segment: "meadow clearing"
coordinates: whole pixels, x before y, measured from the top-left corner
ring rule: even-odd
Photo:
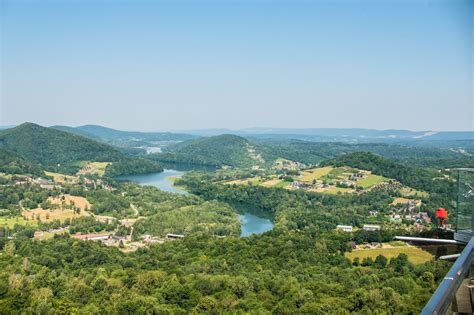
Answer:
[[[77,177],[54,172],[44,171],[45,175],[53,178],[54,182],[58,183],[73,182],[77,180]]]
[[[44,222],[49,222],[54,220],[58,220],[63,223],[66,219],[70,219],[75,218],[81,216],[88,216],[91,214],[86,210],[90,208],[90,204],[86,198],[77,196],[64,195],[64,199],[57,197],[52,197],[48,198],[48,202],[57,207],[50,209],[44,209],[40,207],[34,209],[28,210],[23,210],[22,215],[29,220],[37,220],[39,219]],[[79,210],[77,213],[74,208],[78,208]]]
[[[359,186],[363,188],[364,189],[368,189],[380,183],[387,181],[387,180],[385,177],[377,175],[371,174],[367,175],[368,176],[357,181],[357,186]]]
[[[25,226],[30,226],[36,228],[37,224],[37,222],[33,220],[28,220],[23,217],[19,216],[15,216],[17,217],[0,217],[0,228],[6,227],[11,229],[12,228],[13,228],[15,224],[17,224]]]
[[[315,180],[318,180],[327,175],[333,171],[333,167],[321,167],[323,168],[319,168],[309,169],[301,172],[301,174],[298,178],[299,181],[307,183],[312,183],[314,179]]]
[[[394,201],[390,204],[393,205],[403,204],[407,204],[411,201],[414,201],[417,207],[421,206],[421,200],[410,199],[402,197],[398,197],[394,199]]]
[[[422,264],[429,261],[433,259],[433,255],[417,247],[411,246],[398,246],[396,247],[388,246],[383,248],[367,249],[357,249],[345,254],[346,257],[352,261],[357,257],[359,257],[361,261],[366,257],[370,257],[374,260],[378,255],[382,255],[389,259],[397,256],[402,253],[406,254],[408,256],[408,260],[414,264]]]
[[[97,174],[95,175],[103,176],[105,173],[106,167],[112,162],[86,162],[78,172],[77,175],[88,174]]]

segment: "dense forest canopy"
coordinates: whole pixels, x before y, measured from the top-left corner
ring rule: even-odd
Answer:
[[[0,172],[11,174],[33,174],[39,176],[44,173],[41,168],[38,164],[27,160],[23,158],[17,154],[6,150],[0,147]]]
[[[341,253],[340,244],[346,242],[342,234],[323,234],[309,231],[305,233],[269,233],[257,237],[220,239],[198,236],[141,250],[131,254],[124,254],[116,249],[107,248],[96,243],[65,239],[56,239],[46,242],[35,242],[27,239],[10,241],[3,245],[3,254],[0,258],[0,312],[24,310],[34,313],[46,313],[52,310],[61,312],[134,314],[157,313],[185,314],[190,312],[233,313],[238,312],[290,314],[301,313],[389,312],[394,313],[418,313],[434,289],[436,283],[446,272],[447,262],[432,262],[416,266],[407,261],[406,256],[401,255],[390,260],[382,259],[366,263],[362,266],[353,266]]]

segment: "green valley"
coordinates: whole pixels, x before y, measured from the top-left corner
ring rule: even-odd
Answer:
[[[261,143],[231,134],[188,140],[168,146],[165,153],[128,154],[109,145],[71,133],[28,124],[1,132],[0,213],[0,313],[20,312],[46,313],[50,310],[68,313],[282,313],[418,313],[446,272],[450,264],[419,248],[393,242],[395,235],[446,237],[450,230],[438,230],[434,210],[441,206],[452,212],[455,174],[452,170],[419,167],[368,152],[339,152],[346,144],[320,144],[321,151],[312,145],[293,149],[269,142]],[[151,173],[163,170],[159,161],[213,166],[208,169],[196,169],[161,179],[170,185],[174,183],[188,192],[176,193],[161,191],[145,175],[143,184],[117,180],[117,175]],[[263,232],[241,236],[250,215],[267,220],[271,225]]]

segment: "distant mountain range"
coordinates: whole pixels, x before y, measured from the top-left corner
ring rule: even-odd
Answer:
[[[358,143],[369,142],[389,142],[410,141],[425,140],[432,141],[447,140],[451,141],[462,140],[474,140],[474,131],[420,131],[398,130],[383,130],[352,128],[306,128],[302,129],[284,128],[249,128],[245,129],[234,130],[226,129],[215,129],[193,130],[181,131],[189,134],[203,136],[213,136],[223,134],[233,134],[246,137],[265,138],[279,138],[329,142],[337,141]]]
[[[423,140],[430,141],[457,141],[474,140],[474,131],[428,131],[392,130],[382,130],[358,128],[249,128],[232,130],[224,128],[214,129],[183,130],[166,132],[150,132],[128,131],[118,130],[98,125],[87,125],[76,127],[57,125],[50,128],[52,128],[82,135],[83,136],[115,144],[127,144],[128,147],[133,143],[137,145],[161,141],[183,141],[197,138],[229,134],[253,138],[265,138],[294,139],[312,141],[332,142],[337,141],[355,143],[380,142],[406,142]],[[13,126],[0,126],[0,129],[10,128]]]
[[[76,127],[72,127],[58,125],[50,127],[52,128],[80,134],[87,137],[94,137],[100,139],[109,141],[120,140],[131,140],[154,141],[180,141],[192,139],[197,137],[189,134],[165,132],[149,132],[127,131],[123,131],[97,125],[87,125]]]
[[[10,169],[15,167],[14,161],[18,155],[25,160],[23,169],[33,169],[38,164],[48,169],[74,173],[83,161],[114,162],[109,169],[109,174],[142,173],[152,170],[161,170],[157,161],[219,167],[223,166],[244,167],[269,167],[278,157],[307,164],[316,164],[326,159],[353,152],[371,152],[403,163],[427,167],[463,167],[474,166],[474,132],[416,132],[401,130],[390,130],[382,131],[366,129],[269,129],[257,128],[238,131],[241,135],[231,134],[220,134],[216,136],[204,136],[165,132],[154,133],[122,131],[95,125],[88,125],[74,128],[65,126],[44,127],[31,123],[25,123],[19,126],[0,131],[0,151],[4,149],[3,159]],[[145,155],[145,149],[149,147],[158,148],[164,152]],[[219,133],[225,130],[219,129],[211,132]]]

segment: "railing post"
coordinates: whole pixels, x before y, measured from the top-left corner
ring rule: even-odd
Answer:
[[[444,278],[441,282],[429,301],[425,306],[421,314],[425,315],[438,314],[445,314],[451,304],[455,299],[456,294],[462,282],[469,273],[474,256],[473,250],[474,248],[474,238],[471,239],[459,257],[455,262]]]

